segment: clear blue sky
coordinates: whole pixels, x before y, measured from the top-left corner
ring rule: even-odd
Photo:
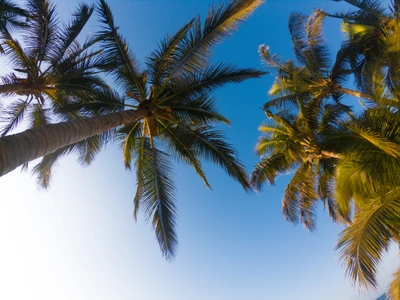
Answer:
[[[137,224],[132,220],[132,202],[135,190],[135,174],[124,170],[121,152],[118,146],[110,144],[90,167],[80,168],[73,157],[64,158],[57,168],[53,183],[49,191],[38,190],[32,177],[17,170],[0,179],[1,196],[0,207],[0,299],[50,299],[175,300],[255,300],[278,299],[373,300],[383,292],[398,264],[395,251],[391,251],[381,269],[381,287],[376,293],[359,294],[344,277],[344,270],[339,266],[334,246],[340,227],[331,224],[322,208],[318,216],[318,230],[311,235],[300,226],[295,227],[285,222],[281,214],[281,200],[289,175],[280,177],[275,187],[266,187],[261,194],[247,194],[221,170],[211,165],[206,165],[206,171],[214,190],[206,190],[202,182],[192,170],[180,165],[176,167],[179,217],[178,224],[179,246],[176,259],[170,264],[162,258],[151,228],[141,217]],[[322,8],[331,11],[342,9],[343,5],[329,1],[305,1],[269,0],[241,27],[237,33],[215,49],[214,58],[245,67],[262,68],[257,51],[259,44],[268,44],[272,51],[285,58],[293,57],[287,26],[289,14],[293,11],[311,12],[313,8]],[[212,1],[109,0],[122,34],[126,37],[137,56],[142,61],[166,33],[173,33],[198,12],[204,15]],[[237,148],[249,172],[258,160],[253,150],[258,135],[257,128],[265,118],[260,108],[268,99],[267,92],[274,78],[268,75],[264,78],[226,87],[215,94],[221,112],[232,121],[232,126],[225,128],[229,139]],[[327,22],[325,31],[332,49],[338,46],[340,38],[339,22]],[[65,20],[79,1],[57,1],[60,17]],[[97,31],[94,19],[87,28],[87,32]]]

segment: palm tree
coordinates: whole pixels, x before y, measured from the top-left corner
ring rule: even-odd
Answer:
[[[137,189],[135,200],[135,218],[139,208],[143,209],[148,219],[151,219],[163,254],[168,259],[173,257],[176,245],[175,224],[176,215],[175,202],[175,190],[171,176],[171,159],[176,158],[190,165],[203,180],[206,186],[210,186],[201,165],[201,159],[209,160],[220,166],[246,190],[250,188],[244,168],[237,158],[235,149],[226,142],[222,132],[213,128],[216,123],[230,123],[227,119],[218,113],[211,92],[227,83],[238,83],[247,79],[260,77],[265,73],[252,69],[242,69],[222,63],[214,64],[210,62],[211,49],[224,38],[230,35],[263,1],[259,0],[235,0],[223,5],[215,6],[209,10],[203,26],[199,16],[192,19],[174,35],[165,39],[146,61],[146,69],[142,68],[130,50],[125,40],[118,32],[110,8],[104,0],[100,0],[99,14],[103,30],[96,36],[103,41],[103,50],[99,63],[104,69],[115,77],[116,82],[128,97],[123,103],[129,110],[81,120],[43,126],[18,134],[0,138],[0,174],[3,175],[20,165],[30,160],[53,152],[61,148],[114,128],[119,128],[126,168],[130,168],[133,160],[136,171]],[[76,102],[72,105],[66,105],[62,109],[74,113],[80,113],[87,108],[91,101]]]
[[[336,140],[344,155],[337,165],[335,192],[340,214],[352,219],[352,224],[341,233],[337,247],[340,251],[342,260],[349,277],[362,288],[376,287],[376,273],[383,254],[392,241],[399,243],[399,204],[400,196],[398,188],[400,184],[400,150],[399,130],[400,120],[399,116],[400,102],[400,58],[399,54],[400,44],[399,1],[393,1],[387,10],[379,1],[363,1],[347,0],[356,9],[347,13],[333,14],[329,16],[343,18],[343,29],[347,34],[347,39],[342,46],[343,58],[348,61],[352,69],[358,90],[371,96],[363,113],[348,124],[347,128],[360,137],[356,144],[349,139],[346,143]],[[387,293],[389,299],[398,299],[399,292],[398,287],[400,271],[397,271]]]
[[[93,12],[94,8],[83,4],[78,7],[71,22],[63,27],[59,26],[54,5],[47,0],[29,0],[26,7],[29,12],[29,18],[22,32],[23,43],[6,33],[4,44],[5,57],[11,64],[13,72],[1,78],[0,92],[3,96],[16,95],[24,97],[13,102],[5,110],[2,118],[3,126],[0,132],[1,136],[6,135],[18,125],[27,112],[31,128],[47,124],[56,113],[57,109],[65,104],[72,98],[83,98],[92,91],[106,86],[98,75],[94,71],[97,62],[94,56],[97,52],[87,52],[88,48],[95,42],[94,38],[89,39],[81,46],[77,43],[76,39]]]
[[[334,152],[329,148],[325,147],[326,140],[340,128],[340,123],[346,115],[346,111],[341,106],[330,104],[322,105],[322,99],[314,98],[305,105],[298,101],[299,112],[295,114],[285,110],[275,113],[265,110],[267,116],[271,121],[259,127],[262,134],[256,146],[256,152],[262,158],[251,174],[250,182],[256,190],[261,190],[263,183],[274,184],[277,176],[281,174],[295,172],[285,190],[282,205],[282,211],[285,219],[292,223],[301,222],[306,229],[312,231],[315,227],[315,209],[319,199],[323,201],[329,215],[335,223],[340,221],[335,200],[333,187],[334,179],[334,171],[340,157],[340,152]]]
[[[376,287],[376,273],[383,254],[387,250],[389,245],[393,241],[399,244],[400,228],[400,175],[400,119],[397,111],[392,111],[386,108],[372,108],[367,110],[348,126],[364,138],[355,143],[347,142],[343,148],[343,158],[339,161],[336,171],[336,184],[335,193],[340,213],[352,219],[352,224],[341,233],[337,247],[340,251],[343,263],[346,268],[348,276],[362,288]],[[354,212],[351,216],[351,206],[355,207]]]
[[[259,128],[263,133],[256,147],[256,151],[261,158],[251,174],[251,184],[255,189],[260,190],[264,182],[274,184],[275,178],[280,174],[294,171],[293,177],[285,191],[282,208],[283,214],[288,221],[295,223],[300,220],[306,229],[313,230],[315,226],[314,217],[314,211],[317,200],[322,199],[328,209],[328,213],[335,222],[339,221],[333,190],[334,174],[335,167],[340,156],[340,151],[332,151],[327,140],[341,128],[341,124],[351,113],[350,107],[343,105],[340,101],[341,95],[346,94],[360,97],[369,98],[369,96],[343,87],[348,71],[345,64],[338,60],[331,68],[329,60],[329,54],[322,35],[322,21],[326,14],[317,9],[308,19],[304,16],[299,14],[291,14],[289,21],[289,26],[295,53],[299,66],[292,60],[285,62],[276,55],[271,55],[269,47],[262,45],[259,49],[262,60],[268,68],[276,73],[275,81],[268,94],[273,97],[264,106],[264,110],[272,122],[263,125]]]
[[[345,53],[340,50],[333,65],[331,65],[329,52],[322,33],[322,24],[324,19],[327,14],[317,9],[310,17],[297,13],[293,13],[289,19],[289,28],[296,58],[299,66],[292,60],[284,61],[275,54],[271,54],[268,46],[262,45],[258,48],[262,61],[269,70],[276,73],[275,81],[268,93],[272,98],[263,106],[267,109],[275,108],[277,109],[296,108],[298,101],[308,101],[315,98],[328,99],[334,100],[339,106],[342,95],[348,95],[366,99],[371,99],[371,95],[346,88],[343,85],[351,72],[347,60],[343,57]]]
[[[14,39],[8,30],[4,30],[3,48],[5,57],[10,62],[13,72],[1,78],[0,93],[4,96],[17,96],[22,98],[13,101],[2,111],[0,137],[8,134],[23,121],[27,121],[28,128],[36,128],[57,121],[66,121],[79,118],[79,114],[61,111],[62,107],[71,102],[85,101],[94,94],[99,98],[100,90],[108,88],[98,74],[96,57],[100,51],[89,50],[97,41],[95,37],[88,38],[81,46],[76,40],[94,11],[94,7],[83,4],[76,9],[70,22],[61,26],[57,21],[56,7],[47,0],[29,0],[26,7],[29,14],[27,21],[21,29],[21,41]],[[57,157],[70,152],[79,153],[79,161],[83,164],[89,164],[108,138],[104,135],[87,139],[57,152],[50,154],[34,167],[34,171],[38,176],[38,181],[42,187],[48,187],[51,176],[51,166],[56,163]],[[3,2],[17,12],[7,14],[13,16],[20,11],[8,2]]]
[[[394,2],[389,13],[382,9],[377,1],[367,1],[347,0],[360,9],[355,12],[330,15],[343,18],[350,38],[342,45],[332,69],[328,69],[327,59],[320,42],[322,36],[314,33],[321,31],[321,27],[312,25],[317,16],[329,15],[320,11],[316,11],[307,23],[295,21],[300,17],[291,18],[290,26],[297,59],[304,66],[298,67],[291,61],[284,63],[275,56],[270,55],[266,47],[261,47],[260,51],[266,62],[277,70],[276,80],[270,92],[274,97],[264,108],[280,110],[273,115],[289,115],[281,109],[292,107],[304,119],[317,120],[316,124],[322,124],[322,117],[314,118],[314,114],[303,109],[318,98],[331,99],[341,108],[338,95],[348,93],[364,99],[367,104],[358,116],[348,112],[349,118],[343,119],[327,132],[316,130],[314,135],[296,124],[298,116],[292,113],[286,118],[285,123],[275,117],[273,126],[260,128],[268,133],[266,138],[261,138],[258,145],[262,159],[253,174],[252,183],[257,185],[265,181],[272,183],[277,174],[298,168],[285,193],[284,208],[287,212],[287,200],[295,207],[285,214],[294,221],[299,214],[302,219],[303,203],[314,203],[319,188],[312,171],[320,164],[315,159],[315,149],[326,151],[331,157],[331,168],[328,173],[331,181],[330,194],[336,204],[339,218],[352,224],[341,233],[337,247],[340,251],[342,260],[349,276],[362,287],[375,287],[377,268],[383,254],[391,241],[399,242],[399,219],[400,151],[399,136],[400,120],[399,115],[400,67],[399,45],[400,41],[399,2]],[[342,85],[350,73],[356,77],[356,90],[343,90]],[[387,293],[396,300],[398,292],[399,271]],[[336,119],[335,113],[327,112],[332,120]],[[317,162],[313,170],[310,161]]]

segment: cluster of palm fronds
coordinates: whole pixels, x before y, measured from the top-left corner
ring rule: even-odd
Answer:
[[[0,176],[33,159],[43,157],[33,169],[41,185],[47,187],[50,181],[53,167],[59,158],[69,153],[78,153],[80,163],[89,164],[108,139],[116,138],[121,141],[124,160],[127,168],[134,166],[136,173],[137,192],[134,198],[134,217],[140,208],[153,226],[163,254],[167,258],[173,257],[176,244],[175,224],[176,218],[175,192],[171,159],[176,159],[190,165],[203,180],[206,186],[211,187],[202,168],[201,160],[208,160],[220,166],[247,190],[251,188],[243,166],[238,159],[236,151],[226,140],[223,133],[214,127],[219,123],[230,123],[227,119],[219,113],[211,93],[227,83],[238,83],[248,79],[261,77],[265,72],[252,69],[246,69],[223,63],[213,64],[210,59],[213,47],[234,32],[237,28],[263,1],[259,0],[235,0],[211,8],[203,22],[197,15],[173,35],[165,38],[157,50],[150,54],[144,65],[138,62],[125,39],[120,35],[110,8],[104,0],[99,0],[97,7],[82,4],[78,7],[70,23],[61,23],[57,16],[55,6],[48,0],[27,0],[25,8],[19,8],[9,0],[0,0],[0,52],[11,67],[13,72],[1,76],[0,95],[15,97],[1,112],[0,147]],[[96,9],[101,29],[82,43],[78,43],[78,36]],[[15,135],[9,135],[22,122],[31,129]],[[113,89],[103,81],[102,74],[110,74],[114,79]]]
[[[214,46],[234,31],[263,1],[259,0],[232,0],[226,4],[212,7],[203,22],[197,15],[173,35],[166,37],[142,65],[136,58],[127,42],[119,33],[111,9],[104,0],[99,0],[97,9],[101,30],[79,43],[78,37],[95,10],[95,6],[79,5],[69,23],[60,23],[54,5],[47,0],[27,0],[24,9],[7,0],[0,0],[0,55],[8,62],[12,72],[1,76],[0,95],[14,97],[1,111],[0,144],[0,176],[33,159],[42,158],[33,170],[42,186],[47,187],[51,181],[53,167],[61,156],[78,152],[80,164],[89,164],[109,139],[120,139],[125,166],[136,170],[137,193],[134,199],[134,218],[140,209],[152,223],[163,254],[168,258],[173,257],[176,244],[175,224],[176,220],[175,186],[172,177],[172,159],[177,159],[193,167],[206,186],[211,187],[200,162],[208,160],[220,166],[246,189],[260,190],[265,182],[273,184],[279,174],[290,172],[294,174],[284,193],[283,214],[292,223],[300,222],[309,230],[314,230],[316,205],[322,200],[333,222],[349,225],[340,236],[338,247],[349,276],[363,287],[376,286],[376,271],[382,256],[391,242],[400,242],[400,39],[399,0],[393,1],[388,9],[371,0],[346,0],[354,8],[348,12],[332,14],[317,10],[310,16],[292,13],[289,24],[296,60],[285,61],[270,52],[268,46],[260,46],[259,51],[264,63],[277,76],[269,92],[271,99],[263,108],[269,121],[260,127],[263,134],[255,148],[262,158],[248,179],[235,151],[215,125],[230,122],[218,112],[212,92],[227,83],[237,83],[262,76],[263,72],[209,61]],[[327,17],[343,19],[342,29],[347,35],[333,63],[322,33],[323,21]],[[344,96],[358,97],[363,105],[361,112],[357,113],[343,103]],[[398,299],[400,270],[387,294],[392,299]],[[21,122],[31,129],[15,135],[9,135]],[[103,79],[102,74],[111,74],[115,84],[110,88]],[[352,77],[355,82],[355,90],[345,86]]]
[[[271,54],[268,47],[261,46],[259,52],[266,66],[276,73],[276,79],[269,93],[272,99],[263,107],[269,121],[259,128],[263,133],[256,148],[261,157],[251,176],[252,186],[260,190],[264,181],[273,184],[276,176],[286,172],[295,172],[284,193],[282,210],[286,219],[292,222],[300,221],[310,231],[315,227],[314,216],[316,204],[322,199],[333,221],[349,225],[340,235],[337,247],[348,275],[362,287],[375,287],[377,270],[383,254],[392,242],[399,243],[400,227],[400,22],[400,1],[393,1],[388,9],[383,7],[379,1],[346,0],[353,8],[348,12],[332,14],[317,10],[309,17],[298,14],[291,14],[289,25],[297,63],[293,60],[285,61]],[[346,38],[332,63],[322,33],[322,23],[325,17],[341,18],[343,22],[342,30],[346,33]],[[360,113],[355,113],[342,102],[345,95],[359,98],[363,106]],[[390,299],[400,299],[399,271],[387,294]],[[356,89],[352,90],[343,86],[353,77]]]

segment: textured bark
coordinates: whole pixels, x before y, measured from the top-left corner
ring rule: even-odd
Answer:
[[[21,92],[26,89],[26,86],[24,84],[20,83],[11,83],[13,84],[8,84],[0,85],[0,94],[8,94]]]
[[[102,116],[68,122],[47,125],[25,131],[21,133],[0,138],[0,177],[13,170],[19,166],[34,159],[41,157],[61,148],[117,127],[124,124],[129,124],[145,116],[145,110],[140,109],[120,112]]]

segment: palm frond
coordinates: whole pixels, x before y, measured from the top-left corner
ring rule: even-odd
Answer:
[[[28,12],[9,0],[0,0],[0,38],[3,34],[7,36],[16,29],[20,29],[26,26],[25,20],[28,16]],[[0,54],[2,51],[2,43],[0,43]]]
[[[146,91],[144,85],[144,75],[140,65],[129,48],[129,46],[125,39],[118,33],[118,29],[115,24],[113,15],[109,6],[104,0],[99,1],[98,15],[100,18],[102,32],[101,30],[97,35],[102,38],[102,42],[104,51],[101,55],[102,64],[104,70],[114,75],[116,79],[116,83],[123,87],[125,90],[136,94],[138,98],[143,102],[146,98]]]
[[[286,220],[295,224],[300,220],[305,228],[310,231],[314,230],[315,226],[315,207],[318,197],[315,192],[314,179],[315,177],[312,170],[312,165],[308,164],[303,164],[298,168],[285,190],[282,206],[282,212]]]
[[[32,171],[32,175],[34,175],[37,177],[36,181],[39,186],[44,189],[48,189],[52,180],[53,176],[53,171],[58,162],[60,158],[74,151],[75,145],[71,145],[57,150],[50,154],[43,157],[40,162],[33,167]]]
[[[49,113],[47,109],[43,108],[44,107],[40,104],[36,103],[37,104],[33,104],[31,109],[29,112],[29,128],[36,128],[50,123]]]
[[[174,92],[173,93],[174,97],[178,96],[182,97],[183,96],[202,95],[213,91],[228,83],[239,83],[252,78],[258,78],[265,74],[265,72],[253,69],[242,69],[229,64],[220,63],[219,64],[211,65],[199,72],[191,72],[186,74],[184,78],[180,78],[176,85],[175,82],[171,82],[171,88]]]
[[[233,0],[228,3],[213,7],[209,10],[202,27],[200,17],[195,18],[193,24],[192,29],[187,37],[181,41],[176,52],[177,54],[174,58],[169,73],[168,78],[172,79],[177,77],[182,73],[195,70],[200,70],[206,67],[209,63],[209,59],[211,51],[215,45],[235,31],[242,22],[249,17],[252,12],[264,2],[261,0]]]
[[[177,32],[174,36],[170,37],[167,36],[161,43],[158,50],[154,51],[147,59],[147,64],[149,76],[149,82],[155,86],[160,86],[162,83],[171,71],[170,70],[173,66],[172,62],[179,51],[179,45],[186,36],[189,31],[192,27],[195,19],[192,19]]]
[[[57,65],[57,64],[63,57],[66,54],[72,43],[74,43],[86,24],[90,18],[94,10],[94,6],[90,6],[86,4],[80,4],[73,14],[73,18],[69,24],[65,25],[61,32],[58,33],[58,42],[55,46],[51,53],[49,58],[53,66]]]
[[[163,134],[163,140],[165,139],[167,143],[167,149],[169,153],[179,160],[184,162],[190,166],[192,166],[196,172],[200,177],[203,181],[206,187],[211,189],[210,185],[203,170],[200,160],[198,158],[198,154],[195,150],[191,148],[191,144],[187,143],[187,140],[190,140],[190,136],[188,136],[188,132],[179,127],[173,127],[169,126],[162,121],[158,121],[163,125],[164,129]]]
[[[258,191],[261,191],[263,183],[267,183],[273,185],[275,184],[275,179],[278,175],[289,172],[294,165],[294,162],[289,159],[282,153],[278,153],[262,159],[254,168],[251,174],[250,179],[250,183],[253,188]]]
[[[20,124],[23,118],[29,104],[32,99],[27,97],[27,99],[25,100],[17,100],[10,104],[3,113],[3,116],[1,116],[1,123],[3,123],[2,129],[0,131],[0,137],[2,137],[9,133],[11,131]]]
[[[251,190],[244,167],[241,162],[237,158],[237,153],[231,145],[225,142],[225,138],[222,132],[211,128],[210,126],[187,126],[183,124],[179,124],[180,129],[184,131],[188,138],[186,141],[197,155],[202,158],[210,161],[218,165],[224,169],[228,175],[239,182],[246,191]]]
[[[195,124],[200,123],[204,124],[217,123],[222,122],[229,125],[230,121],[220,114],[217,109],[214,99],[205,96],[195,97],[195,99],[180,99],[176,101],[171,100],[167,107],[172,110],[172,114],[177,121],[188,124],[193,123]]]
[[[316,10],[307,20],[306,16],[296,13],[292,13],[289,20],[289,30],[291,34],[294,48],[294,51],[299,62],[306,66],[309,71],[313,74],[319,75],[327,72],[329,65],[329,55],[327,47],[324,43],[322,35],[322,22],[325,15],[320,10]]]
[[[353,124],[354,125],[349,125],[348,128],[352,131],[356,133],[369,142],[387,154],[392,156],[395,157],[399,157],[400,155],[400,150],[399,145],[398,143],[394,143],[386,139],[381,137],[379,134],[375,133],[370,130],[361,128]]]
[[[141,142],[139,138],[141,133],[143,129],[143,124],[139,120],[133,124],[125,127],[118,131],[118,138],[122,140],[121,146],[123,153],[124,164],[126,169],[131,169],[131,163],[135,149],[137,149],[136,144]]]
[[[386,299],[389,300],[395,300],[400,299],[400,270],[399,268],[393,276],[393,279],[389,286],[387,291],[386,294]]]
[[[144,137],[140,143],[136,145],[141,148],[140,151],[135,151],[136,156],[135,158],[136,162],[138,186],[138,191],[134,200],[140,203],[147,220],[151,220],[162,252],[167,259],[174,258],[177,241],[175,230],[176,224],[175,188],[172,181],[172,169],[168,155],[155,147],[154,143],[151,143],[150,139]]]
[[[374,199],[363,206],[360,212],[355,216],[353,224],[344,230],[340,235],[337,247],[340,251],[340,257],[346,269],[346,272],[353,282],[358,284],[362,288],[376,287],[376,272],[380,262],[383,252],[387,251],[391,238],[399,236],[399,230],[398,226],[399,222],[400,200],[400,189],[396,188]]]
[[[56,13],[55,6],[51,4],[48,0],[27,0],[27,9],[30,15],[27,26],[27,31],[24,37],[27,42],[26,48],[29,56],[35,58],[39,63],[49,58],[51,52],[54,48],[57,42],[58,19]]]

